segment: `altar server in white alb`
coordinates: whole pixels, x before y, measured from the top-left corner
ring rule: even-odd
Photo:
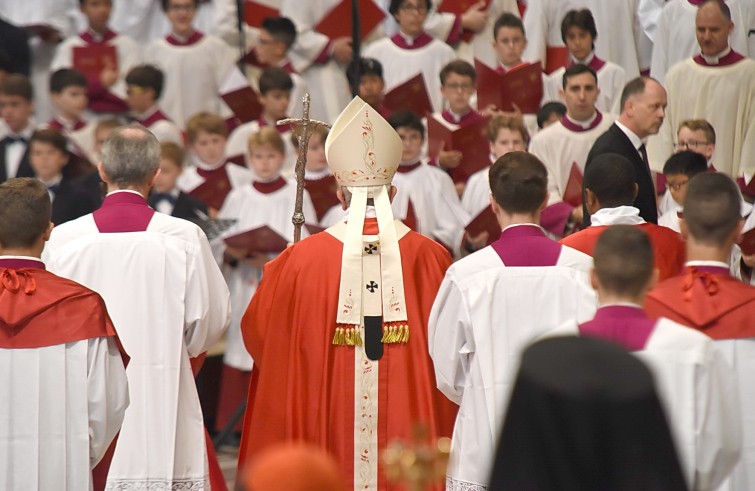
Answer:
[[[234,67],[236,54],[232,48],[220,39],[196,30],[193,24],[199,0],[162,0],[162,6],[171,24],[171,32],[165,37],[154,41],[145,48],[144,61],[160,68],[165,75],[165,85],[161,105],[167,116],[179,126],[183,127],[190,116],[201,111],[206,111],[220,114],[226,118],[232,115],[231,111],[218,95],[220,86]]]
[[[612,112],[619,113],[619,101],[626,79],[625,72],[623,68],[613,62],[602,59],[595,54],[595,42],[598,37],[598,33],[592,13],[587,9],[568,11],[561,24],[562,39],[566,45],[570,55],[570,64],[583,64],[593,69],[597,75],[600,93],[596,103],[596,108],[604,113]],[[559,95],[562,85],[562,78],[565,68],[561,68],[552,73],[548,78],[546,89],[546,100],[559,101]]]
[[[141,61],[142,47],[129,37],[111,30],[109,26],[110,15],[113,7],[113,0],[80,0],[80,9],[87,20],[87,29],[79,34],[68,38],[59,45],[51,66],[52,71],[64,68],[74,68],[75,49],[80,48],[95,48],[107,46],[115,46],[116,56],[114,65],[106,62],[104,68],[98,77],[88,80],[89,109],[96,113],[125,113],[128,109],[126,101],[126,88],[125,77],[129,70]]]
[[[649,236],[641,229],[628,225],[617,225],[608,228],[597,241],[594,252],[594,268],[591,272],[591,281],[597,292],[600,306],[592,320],[579,324],[573,321],[558,328],[548,335],[554,336],[575,335],[599,337],[616,343],[637,354],[652,370],[671,427],[687,482],[691,490],[714,490],[724,481],[739,458],[741,443],[741,424],[733,371],[713,341],[702,333],[665,318],[651,319],[642,309],[646,294],[658,281],[658,270],[654,269],[653,248]]]
[[[53,489],[67,491],[92,489],[91,470],[102,457],[120,428],[128,401],[128,390],[124,365],[115,338],[116,334],[102,299],[98,294],[76,283],[48,272],[39,257],[52,229],[50,200],[46,187],[35,178],[10,179],[0,186],[0,396],[3,402],[0,406],[0,473],[3,489],[31,491]]]
[[[666,87],[668,94],[668,104],[665,121],[658,135],[648,140],[648,155],[651,166],[658,171],[667,157],[673,152],[673,137],[682,122],[689,119],[706,119],[715,128],[717,135],[713,161],[717,171],[725,173],[735,179],[743,177],[748,184],[755,173],[755,82],[755,61],[745,57],[730,47],[729,38],[734,29],[731,12],[727,4],[720,0],[707,0],[697,11],[695,25],[700,54],[677,63],[669,71],[666,77]]]
[[[525,152],[510,152],[499,159],[490,169],[491,205],[503,230],[499,240],[452,265],[447,272],[433,306],[429,322],[429,350],[433,360],[438,388],[451,400],[460,406],[454,429],[451,455],[447,472],[446,490],[486,489],[499,433],[522,351],[529,343],[570,319],[588,320],[595,313],[596,297],[589,283],[588,274],[592,261],[589,256],[549,239],[538,225],[539,217],[547,202],[547,170],[537,158]]]
[[[614,0],[610,1],[600,0],[527,0],[527,7],[524,17],[524,23],[528,38],[528,45],[525,51],[524,58],[529,61],[545,61],[547,48],[564,46],[560,30],[561,22],[568,11],[578,9],[589,9],[594,17],[598,32],[606,34],[596,40],[595,53],[601,58],[617,64],[623,68],[628,79],[638,76],[641,70],[645,69],[640,61],[640,52],[642,48],[641,31],[637,8],[637,0]]]
[[[99,211],[55,228],[47,249],[47,263],[51,271],[79,282],[102,295],[130,360],[127,370],[130,400],[107,478],[107,489],[176,489],[180,486],[193,489],[207,489],[209,478],[204,426],[190,360],[206,351],[221,335],[229,323],[229,293],[203,232],[193,223],[156,212],[148,206],[146,199],[159,169],[160,146],[156,138],[141,126],[132,125],[115,129],[105,142],[99,172],[109,191]]]
[[[422,73],[428,94],[435,113],[444,110],[439,75],[442,68],[457,57],[452,48],[442,41],[432,37],[424,31],[424,22],[431,4],[431,0],[391,0],[389,11],[399,24],[399,32],[389,38],[380,39],[367,47],[364,51],[364,57],[373,58],[379,61],[383,67],[386,92]]]
[[[542,218],[542,226],[557,236],[561,236],[569,218],[579,223],[582,219],[582,210],[562,201],[573,163],[583,172],[589,152],[594,143],[611,125],[614,119],[613,115],[600,113],[595,106],[600,93],[597,76],[593,69],[584,65],[579,64],[568,67],[564,72],[561,93],[567,109],[566,114],[560,121],[549,126],[535,135],[530,145],[530,152],[539,158],[545,165],[548,170],[548,187],[549,197],[548,206]]]
[[[650,76],[663,83],[669,69],[677,63],[697,54],[699,49],[695,34],[695,21],[698,9],[704,0],[670,0],[665,5],[659,18],[657,30],[654,40],[650,70]],[[748,52],[747,42],[748,26],[743,17],[742,0],[727,0],[727,4],[730,10],[734,27],[730,36],[730,42],[733,49],[745,56]]]

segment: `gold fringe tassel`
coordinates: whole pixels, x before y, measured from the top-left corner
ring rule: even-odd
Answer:
[[[363,346],[363,340],[361,334],[361,330],[358,326],[342,324],[336,327],[332,343],[333,345],[342,346]],[[388,323],[383,325],[383,335],[380,341],[385,344],[407,344],[409,340],[409,324],[399,322],[397,323]]]
[[[399,343],[404,344],[408,343],[409,337],[409,325],[405,323],[389,323],[384,325],[384,330],[381,342],[385,344],[394,344]]]
[[[350,325],[340,325],[336,328],[332,342],[333,345],[344,346],[362,346],[363,342],[360,330],[358,326]]]

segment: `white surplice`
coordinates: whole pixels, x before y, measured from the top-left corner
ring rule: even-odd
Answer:
[[[93,338],[63,344],[31,349],[0,349],[0,421],[4,422],[0,427],[0,477],[3,489],[28,491],[41,490],[77,491],[91,489],[91,470],[100,460],[120,428],[128,402],[128,387],[122,359],[113,338]]]
[[[657,322],[643,350],[635,352],[636,356],[646,363],[653,373],[658,393],[667,415],[686,480],[692,491],[713,491],[725,480],[739,459],[741,444],[741,426],[739,406],[734,372],[722,351],[716,348],[716,343],[703,333],[661,317]],[[547,336],[579,335],[578,324],[572,321],[550,332]]]
[[[75,280],[102,295],[125,350],[131,357],[127,370],[130,400],[109,472],[107,489],[119,490],[156,489],[209,489],[205,433],[201,409],[189,359],[206,351],[221,335],[229,323],[229,293],[203,232],[194,223],[155,212],[145,232],[115,233],[100,233],[91,214],[56,227],[46,249],[46,262],[53,273]]]
[[[291,218],[294,211],[296,196],[296,182],[287,182],[284,187],[271,193],[262,193],[250,185],[235,189],[229,194],[218,214],[218,219],[234,219],[239,220],[212,244],[217,259],[222,265],[223,238],[263,226],[269,227],[287,240],[292,242],[294,229]],[[224,363],[239,370],[250,371],[254,362],[245,347],[240,328],[241,320],[258,285],[262,275],[262,269],[240,262],[234,267],[223,265],[223,271],[231,296],[231,321],[226,337],[226,347],[224,357]],[[316,214],[310,198],[305,189],[303,203],[303,212],[306,217],[312,217],[311,223],[316,223]],[[302,238],[307,236],[307,229],[302,227]],[[278,255],[268,254],[270,261]]]
[[[490,201],[491,191],[489,181],[490,166],[471,175],[466,184],[461,200],[462,207],[469,215],[470,219],[474,219],[486,208],[490,205]]]
[[[465,226],[469,221],[469,215],[462,208],[452,180],[449,175],[437,167],[422,163],[416,168],[406,173],[398,172],[394,175],[392,183],[397,189],[396,194],[391,204],[394,216],[400,220],[406,219],[411,201],[417,224],[417,232],[439,242],[452,252],[455,257],[459,256]]]
[[[521,353],[530,343],[550,330],[572,318],[587,320],[593,316],[596,308],[595,294],[589,284],[587,273],[593,262],[589,256],[568,247],[563,246],[556,266],[536,267],[507,267],[492,247],[489,246],[454,263],[447,272],[433,306],[429,322],[429,350],[433,360],[438,388],[451,400],[460,406],[453,433],[451,455],[447,472],[447,490],[483,491],[487,485],[498,437],[518,368]]]

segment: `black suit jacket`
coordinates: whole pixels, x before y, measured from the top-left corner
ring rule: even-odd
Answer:
[[[193,197],[183,192],[180,192],[176,200],[171,216],[188,220],[198,220],[202,218],[198,215],[197,210],[206,215],[208,210],[205,204]],[[148,200],[151,207],[154,209],[157,203],[153,192]]]
[[[33,170],[29,162],[29,148],[28,143],[19,165],[15,176],[6,176],[6,143],[0,140],[0,183],[1,183],[11,178],[18,177],[34,177],[35,175]]]
[[[651,175],[640,154],[623,131],[615,123],[610,126],[608,130],[597,139],[589,152],[586,163],[585,171],[593,159],[600,155],[610,153],[622,155],[633,164],[638,186],[638,193],[633,205],[640,210],[640,215],[646,222],[657,224],[658,218],[656,195],[656,189]],[[590,225],[590,215],[584,207],[585,227]]]
[[[64,177],[56,193],[52,203],[52,214],[51,221],[56,225],[72,220],[93,212],[99,207],[97,196],[92,196],[86,189]]]

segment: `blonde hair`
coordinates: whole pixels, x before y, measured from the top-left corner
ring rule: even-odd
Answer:
[[[498,136],[500,129],[505,128],[520,133],[526,148],[529,142],[529,134],[523,122],[520,118],[504,115],[500,115],[491,119],[488,124],[488,136],[491,143],[495,142]]]
[[[170,141],[160,143],[161,155],[161,159],[168,160],[174,163],[179,167],[183,167],[185,155],[185,153],[182,147],[175,143]]]
[[[271,147],[284,156],[286,152],[284,142],[282,138],[276,129],[269,127],[264,127],[249,136],[248,143],[248,147],[250,151],[254,149],[267,145]]]
[[[711,123],[704,119],[690,119],[682,122],[679,126],[677,132],[683,128],[687,128],[692,131],[701,131],[704,133],[708,143],[715,144],[716,142],[716,138],[715,131]]]
[[[188,120],[186,128],[187,130],[187,138],[189,143],[195,142],[201,131],[211,134],[219,135],[225,138],[228,138],[228,129],[224,120],[219,115],[207,112],[201,112],[196,114],[195,114]]]

